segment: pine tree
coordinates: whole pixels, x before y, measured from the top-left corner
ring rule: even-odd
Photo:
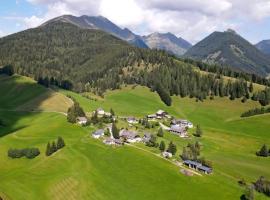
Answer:
[[[179,156],[183,159],[181,160],[189,160],[190,158],[189,153],[186,147],[183,147],[183,150],[181,155]]]
[[[167,151],[171,153],[173,154],[171,155],[175,155],[175,154],[177,150],[177,148],[175,144],[173,144],[172,140],[169,144]]]
[[[115,113],[113,109],[111,107],[110,112],[111,116],[115,116]]]
[[[112,134],[115,139],[119,139],[120,138],[119,133],[119,131],[115,123],[113,123],[112,126]]]
[[[58,137],[57,142],[57,149],[60,149],[64,147],[65,145],[65,143],[62,137]]]
[[[249,87],[249,92],[252,93],[253,91],[253,83],[251,81]]]
[[[194,136],[198,137],[202,137],[203,132],[202,131],[199,124],[198,126],[197,124],[196,130]]]
[[[57,151],[57,147],[54,141],[52,143],[51,150],[52,154],[53,153]]]
[[[50,156],[52,153],[51,149],[52,151],[51,146],[49,141],[46,148],[46,154],[45,152],[46,156]]]
[[[163,137],[164,133],[162,129],[163,128],[159,128],[157,135],[159,137]]]
[[[161,141],[159,147],[160,151],[162,151],[163,152],[166,148],[165,142],[163,141]]]

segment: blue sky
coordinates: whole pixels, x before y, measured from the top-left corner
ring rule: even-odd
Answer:
[[[270,0],[209,0],[205,1],[197,0],[147,0],[149,1],[141,0],[0,0],[0,37],[29,28],[35,27],[48,20],[54,17],[65,14],[72,14],[77,16],[85,14],[88,15],[103,15],[121,27],[126,27],[138,34],[144,35],[154,32],[171,32],[188,40],[193,43],[195,43],[214,31],[223,31],[229,28],[235,29],[238,33],[253,43],[266,39],[270,39]]]

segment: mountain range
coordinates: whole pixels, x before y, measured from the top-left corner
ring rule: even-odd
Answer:
[[[118,26],[106,18],[102,16],[87,16],[85,15],[78,17],[70,15],[64,15],[53,19],[43,24],[43,26],[49,23],[58,21],[71,23],[79,27],[89,29],[98,29],[104,31],[113,35],[137,47],[143,48],[147,48],[164,50],[172,54],[179,56],[183,55],[187,50],[187,49],[191,47],[191,44],[182,38],[178,38],[174,35],[170,33],[163,34],[159,33],[154,33],[147,36],[140,36],[134,33],[126,28],[123,29]]]
[[[157,32],[144,36],[138,35],[126,28],[121,28],[106,18],[101,16],[87,16],[85,15],[78,17],[70,15],[63,15],[50,20],[46,22],[36,29],[47,27],[45,26],[56,23],[64,24],[71,24],[80,29],[84,29],[91,30],[91,33],[96,33],[93,35],[108,33],[119,39],[123,40],[136,47],[148,49],[147,48],[163,50],[178,57],[189,58],[212,64],[219,64],[224,66],[228,66],[234,70],[239,71],[256,74],[264,77],[268,76],[270,71],[269,40],[262,41],[255,46],[250,43],[234,31],[230,30],[223,32],[215,32],[193,46],[187,41],[170,33],[157,33]],[[7,43],[10,38],[17,36],[21,37],[23,32],[22,33],[18,33],[10,37],[4,37],[1,41]],[[97,44],[105,42],[101,38]],[[107,39],[108,47],[112,45],[110,43]],[[29,38],[29,43],[31,43],[31,38]],[[8,59],[11,56],[6,55]],[[123,46],[124,42],[119,46]],[[88,64],[90,61],[84,62]],[[105,50],[104,55],[107,54]],[[108,38],[107,34],[105,38]],[[88,47],[92,48],[93,46]]]
[[[253,45],[243,38],[233,30],[229,30],[224,32],[215,32],[211,34],[207,37],[195,45],[186,52],[185,57],[187,57],[205,62],[214,64],[216,63],[230,67],[240,71],[257,74],[261,76],[267,76],[270,71],[270,59],[265,54],[260,51]]]
[[[70,15],[65,15],[58,17],[48,21],[43,24],[42,26],[46,25],[52,22],[56,22],[58,21],[70,23],[75,25],[81,28],[90,29],[102,30],[128,42],[129,43],[141,48],[148,48],[148,47],[144,42],[141,37],[135,34],[128,29],[126,28],[122,29],[116,25],[106,18],[101,16],[87,16],[85,15],[78,17]]]
[[[158,49],[167,51],[169,53],[179,56],[183,55],[192,45],[188,42],[180,37],[178,38],[173,34],[168,32],[164,34],[156,32],[156,33],[151,34],[143,37],[144,42],[148,45],[149,48],[154,49]]]

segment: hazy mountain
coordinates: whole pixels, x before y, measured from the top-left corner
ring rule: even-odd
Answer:
[[[57,21],[66,22],[71,23],[82,28],[93,29],[99,29],[111,34],[112,34],[121,39],[125,40],[131,44],[141,48],[148,48],[147,46],[141,38],[141,37],[135,34],[128,29],[127,28],[123,29],[122,29],[116,25],[106,18],[101,16],[87,16],[85,15],[78,17],[70,15],[64,15],[50,20],[42,25],[43,26],[49,23]]]
[[[149,48],[154,49],[159,49],[164,50],[168,52],[177,56],[180,56],[184,54],[192,45],[188,42],[180,37],[178,38],[174,35],[171,33],[164,33],[166,34],[158,33],[157,32],[144,37],[143,35],[143,39]]]
[[[257,48],[261,51],[267,55],[270,55],[270,40],[264,40],[262,41],[257,44],[256,45]]]
[[[260,51],[253,45],[239,35],[233,30],[229,30],[224,32],[215,32],[210,35],[201,41],[191,48],[186,52],[185,56],[188,57],[210,63],[218,63],[223,65],[227,65],[235,69],[246,72],[250,73],[254,73],[262,76],[266,76],[270,71],[270,59]]]

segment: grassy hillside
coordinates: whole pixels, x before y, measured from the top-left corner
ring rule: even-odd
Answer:
[[[0,102],[0,108],[8,110],[9,109],[15,110],[32,111],[36,111],[40,110],[47,111],[51,111],[66,112],[68,108],[72,103],[70,99],[63,95],[55,92],[49,89],[44,88],[44,87],[37,84],[36,82],[29,78],[15,75],[11,77],[7,76],[0,76],[0,81],[1,85],[0,90],[1,95]]]
[[[27,104],[36,94],[31,97],[28,87],[40,94],[47,90],[33,83],[20,89],[26,97],[22,100],[18,99],[15,103],[8,103],[8,96],[4,96],[6,106],[13,111],[0,111],[0,119],[5,119],[5,127],[0,128],[0,158],[0,194],[5,200],[66,199],[152,199],[183,199],[204,200],[211,199],[238,200],[243,192],[241,187],[236,183],[241,177],[250,182],[256,180],[261,174],[270,179],[270,173],[268,169],[270,162],[269,158],[257,158],[254,153],[262,143],[270,143],[268,133],[270,115],[266,115],[243,119],[239,117],[243,111],[258,106],[258,103],[250,101],[244,104],[239,101],[231,101],[224,98],[217,98],[213,101],[197,102],[193,99],[174,97],[172,107],[166,107],[160,100],[157,94],[150,92],[148,88],[137,86],[134,90],[130,86],[122,89],[107,92],[104,99],[90,100],[75,93],[63,91],[60,92],[75,97],[88,113],[98,107],[102,107],[106,109],[113,108],[118,115],[125,116],[133,115],[142,116],[154,112],[160,108],[166,110],[177,117],[187,118],[195,124],[200,123],[205,135],[199,140],[203,145],[202,154],[214,163],[214,173],[209,176],[198,176],[188,177],[181,174],[178,167],[165,160],[155,156],[146,151],[154,151],[140,144],[144,151],[128,146],[117,148],[109,147],[89,137],[95,127],[82,127],[66,123],[66,116],[56,113],[34,113],[19,111],[14,111],[21,104]],[[5,155],[10,147],[40,147],[41,155],[31,161],[25,158],[12,160]],[[67,146],[49,158],[45,156],[45,149],[48,141],[56,140],[57,136],[63,136]],[[174,140],[178,149],[177,156],[181,153],[182,147],[196,139],[192,137],[187,141],[165,132],[164,141]],[[20,83],[31,82],[27,79],[15,76],[11,78],[1,77],[2,81],[9,79],[18,83],[16,87],[21,87]],[[264,196],[256,193],[256,200],[268,199]],[[4,84],[7,91],[15,86]]]

